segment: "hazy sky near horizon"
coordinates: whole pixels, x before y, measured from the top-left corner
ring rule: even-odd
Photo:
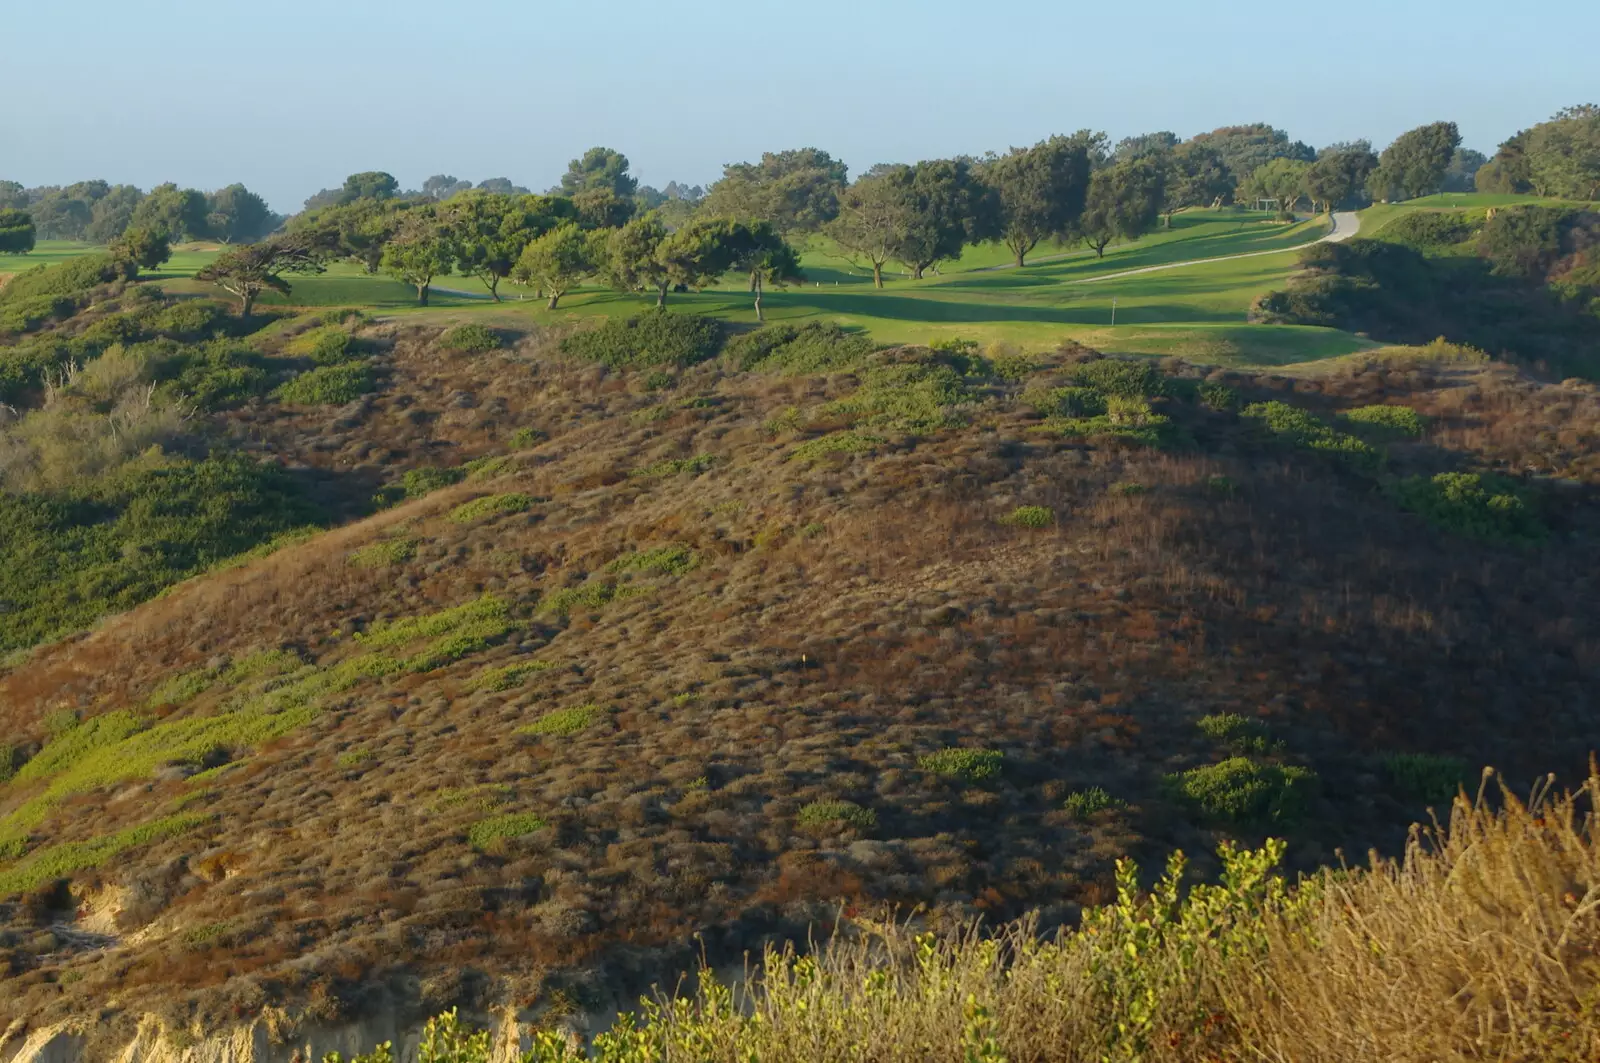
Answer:
[[[207,190],[241,180],[285,214],[352,171],[388,170],[408,189],[441,172],[475,181],[500,175],[539,191],[555,183],[569,159],[598,143],[623,151],[644,183],[710,183],[724,164],[791,147],[818,146],[860,171],[875,163],[998,150],[1089,126],[1119,137],[1164,128],[1186,136],[1226,124],[1266,120],[1315,145],[1367,136],[1380,148],[1405,129],[1442,118],[1459,122],[1465,144],[1491,154],[1500,140],[1570,104],[1600,100],[1600,5],[1593,0],[1547,0],[1534,15],[1475,0],[1348,0],[1323,24],[1281,18],[1286,9],[1159,0],[1093,5],[1060,0],[833,0],[568,3],[490,0],[461,5],[413,0],[287,0],[249,7],[185,0],[150,4],[80,0],[66,13],[38,0],[0,0],[8,47],[0,106],[0,177],[33,186],[97,177],[147,188],[166,180]]]

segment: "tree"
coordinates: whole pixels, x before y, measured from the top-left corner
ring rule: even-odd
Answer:
[[[1077,231],[1101,259],[1105,249],[1114,239],[1135,240],[1154,226],[1164,201],[1164,170],[1156,159],[1148,156],[1135,156],[1130,160],[1097,170],[1092,176],[1084,210],[1077,224]]]
[[[1447,192],[1472,192],[1476,189],[1475,178],[1477,173],[1488,161],[1488,157],[1478,151],[1468,148],[1457,148],[1444,175],[1443,190]]]
[[[1270,161],[1257,169],[1240,186],[1240,190],[1249,200],[1274,199],[1278,201],[1282,211],[1292,211],[1305,189],[1306,176],[1312,164],[1302,160],[1280,157]]]
[[[985,165],[983,179],[994,189],[998,199],[998,239],[1012,251],[1017,267],[1025,266],[1026,256],[1044,239],[1069,237],[1085,203],[1091,172],[1091,154],[1096,143],[1095,135],[1083,131],[1073,137],[1054,136],[1030,148],[1017,148]]]
[[[1162,212],[1165,216],[1166,226],[1170,229],[1172,215],[1179,210],[1221,203],[1235,187],[1235,179],[1218,151],[1206,143],[1191,140],[1176,147],[1164,160],[1166,171]]]
[[[211,237],[223,243],[258,241],[278,226],[281,219],[272,212],[262,197],[250,191],[242,184],[236,183],[208,195],[205,225]]]
[[[138,227],[131,227],[124,232],[109,246],[113,253],[134,263],[143,270],[154,270],[171,258],[170,244],[165,234],[158,230]]]
[[[751,277],[757,322],[764,322],[763,305],[764,291],[768,285],[779,288],[803,279],[799,255],[770,222],[758,221],[738,226],[733,234],[732,247],[734,267]]]
[[[674,286],[680,285],[698,290],[714,283],[734,267],[735,229],[739,223],[727,218],[706,218],[690,222],[667,236],[657,248],[656,256],[665,270],[668,283]]]
[[[428,177],[424,182],[421,190],[424,197],[437,201],[446,200],[456,193],[471,188],[471,181],[461,181],[451,175],[439,174]]]
[[[667,263],[660,257],[661,246],[669,236],[667,229],[655,215],[648,214],[632,220],[608,235],[602,270],[611,286],[621,291],[632,292],[654,290],[657,294],[657,307],[664,309],[672,280]]]
[[[1418,198],[1441,190],[1446,172],[1460,143],[1459,130],[1454,122],[1436,122],[1413,129],[1401,135],[1381,154],[1378,166],[1369,177],[1368,186],[1374,199],[1392,200]]]
[[[816,232],[838,215],[840,196],[847,184],[847,166],[820,149],[806,148],[764,154],[758,163],[726,164],[723,178],[710,186],[701,208],[707,216],[753,219],[770,222],[778,232],[788,235]]]
[[[140,202],[130,218],[130,226],[162,233],[173,243],[202,239],[206,234],[207,203],[204,195],[195,189],[181,189],[171,182],[156,187]]]
[[[1116,146],[1113,152],[1113,159],[1120,163],[1142,158],[1167,155],[1178,147],[1179,139],[1173,132],[1162,131],[1123,138]]]
[[[328,250],[317,233],[301,232],[274,237],[259,243],[230,248],[196,274],[196,279],[215,284],[240,299],[240,316],[248,319],[257,298],[267,290],[288,294],[292,288],[284,278],[284,274],[312,274],[324,272]]]
[[[392,198],[399,189],[398,181],[392,175],[382,171],[369,171],[349,175],[339,192],[337,203],[346,204],[362,199],[386,200]]]
[[[503,177],[484,179],[478,183],[475,190],[506,195],[524,195],[529,194],[529,189],[514,184],[510,179]]]
[[[910,167],[905,231],[895,257],[911,270],[913,278],[921,280],[926,269],[941,261],[959,257],[965,245],[986,239],[994,229],[995,202],[993,194],[974,174],[972,164],[964,159],[922,161]]]
[[[11,254],[26,254],[34,249],[36,240],[36,229],[32,217],[28,212],[14,208],[0,208],[0,253]]]
[[[141,190],[131,185],[116,185],[92,204],[90,220],[84,235],[92,243],[109,244],[122,234],[131,224],[134,212],[145,195]]]
[[[530,195],[510,196],[477,191],[456,195],[444,210],[455,250],[456,267],[463,275],[476,277],[485,284],[495,301],[499,301],[498,284],[510,275],[526,245],[562,222],[575,217],[571,201],[563,198]]]
[[[608,188],[595,187],[581,191],[570,198],[580,227],[588,231],[617,228],[627,223],[637,209],[633,199],[620,196]]]
[[[570,160],[567,172],[561,178],[560,188],[567,196],[575,196],[580,192],[593,189],[604,189],[623,199],[631,198],[637,190],[637,181],[628,174],[629,161],[625,155],[608,148],[598,146],[589,149],[581,158]]]
[[[512,275],[522,282],[535,284],[548,299],[548,309],[556,309],[560,298],[596,271],[595,248],[586,233],[573,221],[560,225],[529,243],[522,253]]]
[[[410,210],[412,205],[402,201],[366,199],[358,199],[347,204],[326,206],[297,216],[287,225],[290,232],[317,233],[326,246],[337,248],[339,253],[361,263],[369,274],[378,272],[384,247],[397,233],[403,216]]]
[[[0,209],[8,208],[21,210],[26,208],[31,204],[26,189],[19,182],[8,180],[0,180]]]
[[[1528,132],[1526,143],[1527,175],[1529,183],[1538,194],[1589,200],[1600,198],[1600,106],[1590,104],[1564,109],[1549,121],[1536,126]]]
[[[431,205],[407,211],[401,218],[393,237],[384,244],[379,266],[383,271],[415,288],[419,305],[427,306],[432,281],[436,276],[450,274],[455,261],[455,248],[448,222]]]
[[[1315,160],[1315,152],[1305,143],[1291,140],[1289,134],[1266,123],[1253,123],[1243,125],[1223,127],[1195,136],[1192,141],[1214,149],[1237,182],[1276,158],[1286,158],[1310,162]]]
[[[1369,175],[1378,164],[1378,158],[1364,142],[1357,142],[1335,152],[1323,152],[1305,173],[1304,191],[1313,200],[1313,209],[1331,213],[1335,206],[1356,196],[1366,185]]]
[[[897,166],[860,178],[840,197],[837,217],[826,227],[825,232],[842,250],[866,259],[872,270],[875,288],[883,288],[882,268],[889,261],[900,257],[912,226],[911,167]]]

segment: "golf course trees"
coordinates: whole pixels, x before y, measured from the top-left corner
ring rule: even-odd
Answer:
[[[758,163],[740,163],[725,165],[723,178],[712,185],[700,208],[706,216],[764,220],[786,236],[818,231],[838,215],[840,196],[847,183],[847,167],[824,151],[812,147],[764,154]]]
[[[840,195],[837,216],[827,225],[825,232],[839,247],[850,255],[864,259],[871,268],[876,288],[883,288],[882,270],[885,264],[900,257],[912,223],[912,168],[903,165],[882,168],[878,172],[859,178]]]
[[[90,220],[83,236],[91,243],[109,244],[131,226],[134,212],[144,197],[144,193],[135,185],[116,185],[92,204]]]
[[[571,197],[588,190],[604,189],[623,199],[630,199],[637,190],[637,180],[628,174],[629,162],[626,156],[609,148],[596,146],[590,149],[580,158],[571,160],[566,173],[561,177],[560,188],[562,193]]]
[[[1446,172],[1461,140],[1458,128],[1454,122],[1436,122],[1413,129],[1401,135],[1380,156],[1379,164],[1368,178],[1368,190],[1374,199],[1390,201],[1418,198],[1441,190]]]
[[[548,299],[548,308],[557,309],[560,298],[597,270],[599,264],[595,260],[595,242],[574,222],[565,222],[530,242],[524,249],[511,275],[520,282],[535,285]]]
[[[723,235],[734,268],[749,275],[757,321],[764,322],[763,297],[767,285],[779,288],[803,278],[798,254],[769,221],[733,222]]]
[[[1315,160],[1315,152],[1305,143],[1291,140],[1288,133],[1265,123],[1253,123],[1241,125],[1222,127],[1207,133],[1196,135],[1191,141],[1215,150],[1238,184],[1262,166],[1277,158],[1286,158],[1309,162]]]
[[[658,244],[655,255],[665,272],[665,278],[668,285],[700,289],[715,283],[734,266],[735,236],[740,223],[724,218],[707,218],[692,221],[673,232]],[[664,305],[664,295],[657,304]]]
[[[463,275],[477,278],[486,286],[495,301],[499,302],[498,285],[511,274],[524,248],[535,239],[562,223],[576,219],[572,201],[565,198],[534,195],[513,196],[473,191],[457,194],[442,208],[454,246],[455,266]]]
[[[1444,176],[1443,191],[1455,193],[1469,193],[1475,190],[1475,175],[1489,160],[1482,152],[1469,148],[1458,148],[1454,154]]]
[[[206,235],[207,215],[207,203],[204,195],[195,189],[181,189],[173,183],[166,183],[155,188],[141,201],[132,213],[129,226],[162,232],[172,243],[200,239]]]
[[[236,183],[206,196],[205,226],[209,237],[223,243],[249,242],[264,238],[281,220],[270,210],[262,197],[248,190],[244,185]]]
[[[130,227],[110,244],[110,250],[115,254],[132,262],[143,270],[154,270],[171,258],[170,243],[164,234],[158,230],[140,227]]]
[[[1070,137],[1056,135],[1030,148],[1016,148],[984,165],[983,178],[995,191],[998,203],[997,239],[1010,249],[1019,268],[1026,264],[1026,256],[1044,239],[1070,237],[1084,206],[1091,174],[1091,151],[1103,138],[1085,131]]]
[[[1125,138],[1117,143],[1112,153],[1113,160],[1117,162],[1128,162],[1141,158],[1166,156],[1176,149],[1180,142],[1176,135],[1168,130]]]
[[[226,251],[196,274],[196,280],[212,283],[240,299],[240,317],[248,317],[257,298],[267,290],[288,294],[292,287],[284,278],[285,274],[312,274],[324,272],[329,250],[314,233],[304,232],[273,237],[259,243],[239,246]]]
[[[658,308],[665,308],[669,288],[675,282],[668,264],[660,255],[663,244],[670,235],[665,226],[653,213],[632,220],[608,235],[601,271],[610,285],[621,292],[656,291]]]
[[[363,199],[378,200],[386,200],[394,197],[399,190],[398,180],[390,174],[382,171],[367,171],[347,176],[339,192],[338,203],[347,204]]]
[[[1300,160],[1279,157],[1270,161],[1255,170],[1240,185],[1241,198],[1248,201],[1277,200],[1282,211],[1292,211],[1305,191],[1306,175],[1313,164]]]
[[[1588,104],[1563,109],[1549,121],[1519,132],[1501,145],[1496,155],[1474,175],[1478,191],[1504,193],[1533,193],[1538,195],[1590,200],[1600,199],[1600,106]]]
[[[1170,229],[1172,215],[1180,210],[1219,203],[1233,192],[1235,180],[1219,152],[1204,142],[1189,141],[1181,144],[1160,159],[1165,169],[1164,194],[1162,209],[1166,225]]]
[[[1084,210],[1077,225],[1077,231],[1084,241],[1096,251],[1097,258],[1103,258],[1105,248],[1115,239],[1134,240],[1154,227],[1164,200],[1164,172],[1158,161],[1151,157],[1136,157],[1131,161],[1118,163],[1096,170],[1092,176]]]
[[[36,240],[36,228],[30,214],[26,211],[14,208],[0,208],[0,253],[13,254],[26,254],[34,249]]]
[[[398,231],[403,217],[413,205],[401,201],[369,199],[358,199],[346,204],[325,206],[299,215],[290,221],[288,228],[290,232],[315,234],[319,244],[337,248],[338,253],[362,264],[369,274],[378,273],[385,245]]]
[[[597,187],[581,191],[572,196],[570,201],[575,211],[575,217],[581,228],[592,231],[619,228],[632,218],[636,210],[636,204],[633,198],[619,195],[611,189]]]
[[[1358,195],[1366,186],[1369,176],[1378,164],[1378,158],[1365,143],[1341,146],[1338,150],[1324,150],[1304,174],[1304,192],[1313,201],[1313,209],[1329,213],[1338,205]]]
[[[407,211],[402,215],[394,236],[384,244],[379,266],[383,271],[415,288],[419,305],[427,306],[432,281],[436,276],[448,274],[452,271],[456,258],[453,236],[448,218],[431,205]]]
[[[971,164],[963,159],[922,161],[910,167],[906,198],[906,224],[895,258],[911,269],[913,278],[921,279],[928,268],[941,261],[957,258],[967,244],[980,241],[992,233],[996,211],[994,194],[975,175]]]

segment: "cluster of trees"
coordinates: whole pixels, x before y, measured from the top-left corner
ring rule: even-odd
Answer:
[[[1563,109],[1548,121],[1519,132],[1502,144],[1493,158],[1477,171],[1475,183],[1479,191],[1501,193],[1532,193],[1537,195],[1586,200],[1600,199],[1600,105],[1587,104]]]
[[[112,185],[102,180],[83,181],[71,185],[25,188],[17,182],[0,180],[0,210],[22,211],[29,215],[36,238],[111,244],[132,229],[147,230],[173,242],[207,239],[235,243],[258,240],[278,227],[284,220],[269,209],[264,200],[240,183],[208,193],[167,183],[145,192],[132,185]]]

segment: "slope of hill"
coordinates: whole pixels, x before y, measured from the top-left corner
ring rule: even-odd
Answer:
[[[431,327],[351,324],[372,389],[335,406],[252,401],[206,414],[209,440],[320,477],[333,528],[175,586],[163,596],[16,659],[0,679],[0,732],[12,748],[0,801],[0,1016],[19,1031],[95,1011],[90,1047],[104,1051],[148,1012],[176,1029],[210,1029],[281,1006],[311,1022],[499,1004],[597,1006],[683,968],[701,945],[715,961],[851,909],[924,905],[934,923],[1041,908],[1047,927],[1106,897],[1115,856],[1208,851],[1218,835],[1287,835],[1294,868],[1333,860],[1335,847],[1397,846],[1407,824],[1487,762],[1524,781],[1548,770],[1579,777],[1594,734],[1596,453],[1600,398],[1590,386],[1542,386],[1456,348],[1375,353],[1309,379],[1102,359],[1070,344],[1049,355],[869,346],[828,329],[721,340],[683,318],[666,336],[616,328],[576,344],[536,331],[497,351],[448,350]]]

